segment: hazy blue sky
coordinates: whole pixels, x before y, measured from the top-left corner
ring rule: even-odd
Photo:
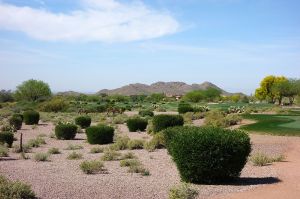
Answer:
[[[256,88],[263,77],[270,74],[300,78],[300,0],[146,0],[142,1],[120,0],[0,0],[0,89],[13,89],[23,81],[31,78],[43,80],[49,84],[53,91],[72,90],[86,92],[94,92],[104,88],[114,88],[131,83],[152,83],[158,81],[183,81],[189,83],[201,83],[205,81],[210,81],[231,92],[237,92],[241,91],[250,94]]]

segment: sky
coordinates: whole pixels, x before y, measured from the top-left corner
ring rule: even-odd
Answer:
[[[0,89],[8,89],[15,90],[16,86],[29,79],[35,79],[42,80],[48,83],[54,92],[70,90],[89,93],[96,92],[105,88],[112,89],[132,83],[144,83],[149,84],[159,81],[180,81],[188,83],[201,83],[205,81],[209,81],[230,92],[243,92],[250,95],[257,88],[261,79],[268,75],[282,75],[292,78],[300,78],[300,0],[294,0],[113,0],[0,0]]]

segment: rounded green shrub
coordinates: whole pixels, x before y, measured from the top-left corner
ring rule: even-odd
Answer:
[[[179,103],[178,107],[178,111],[181,115],[182,114],[189,112],[193,112],[194,110],[192,106],[188,103]]]
[[[73,124],[60,124],[62,123],[58,124],[55,128],[55,134],[58,140],[59,139],[70,140],[75,138],[77,131],[77,126]]]
[[[80,116],[76,118],[75,119],[75,124],[80,126],[80,127],[84,129],[90,126],[91,124],[91,117],[87,116]]]
[[[11,147],[14,140],[14,136],[13,133],[9,132],[0,132],[0,143],[3,144],[7,144],[9,148],[10,147]]]
[[[168,151],[172,157],[179,171],[182,180],[186,182],[210,184],[218,183],[230,180],[240,175],[240,173],[247,161],[248,156],[251,150],[250,138],[245,132],[238,130],[232,130],[215,127],[174,127],[168,129],[163,132],[165,137]]]
[[[146,128],[148,124],[148,121],[144,119],[140,118],[131,118],[127,120],[127,125],[130,132],[134,132],[139,130],[140,131],[144,131]]]
[[[22,120],[23,122],[24,118],[23,114],[19,113],[15,113],[11,116],[16,117],[20,117]]]
[[[140,112],[139,110],[139,115],[143,117],[150,116],[148,117],[153,117],[154,115],[153,111],[149,110],[141,110]]]
[[[27,110],[29,111],[26,111],[23,113],[24,121],[26,125],[32,125],[37,124],[39,123],[40,115],[38,112],[31,110]]]
[[[165,129],[169,127],[179,126],[183,126],[184,122],[184,120],[182,116],[180,115],[157,115],[155,116],[154,116],[152,121],[153,127],[153,132],[155,132],[155,133]]]
[[[91,144],[108,144],[113,142],[114,132],[114,128],[109,126],[103,125],[99,125],[97,126],[92,126],[86,129],[87,141]]]
[[[9,120],[9,124],[15,128],[16,130],[20,130],[22,126],[23,119],[19,116],[15,115],[13,115]]]

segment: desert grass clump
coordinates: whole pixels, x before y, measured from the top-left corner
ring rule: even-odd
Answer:
[[[19,144],[17,145],[13,145],[12,150],[12,152],[17,153],[23,153],[21,152],[26,153],[32,152],[31,151],[31,147],[30,146],[26,144],[22,146],[22,152]]]
[[[127,136],[117,136],[115,143],[112,146],[111,144],[111,149],[118,150],[123,150],[128,149],[128,144],[130,140],[131,139]]]
[[[50,155],[47,153],[36,153],[34,156],[34,160],[38,162],[50,161],[49,160]]]
[[[130,167],[140,165],[140,162],[138,160],[134,159],[125,159],[120,161],[120,166],[123,167]]]
[[[104,165],[102,161],[94,160],[90,160],[92,161],[83,161],[80,165],[81,170],[86,174],[94,174],[105,171]]]
[[[26,147],[31,148],[37,148],[41,146],[42,145],[46,144],[46,142],[44,138],[38,137],[37,138],[28,140],[27,145],[26,143]]]
[[[49,149],[48,152],[50,154],[60,154],[61,153],[59,149],[54,147],[53,147]]]
[[[144,148],[145,140],[136,139],[134,140],[130,140],[128,143],[128,148],[131,150],[139,149],[143,149]]]
[[[137,117],[132,118],[128,119],[126,123],[127,123],[127,126],[130,132],[142,131],[146,131],[145,130],[148,124],[148,121],[145,119]]]
[[[150,175],[150,171],[147,169],[141,164],[137,165],[133,165],[129,166],[128,172],[131,173],[138,173],[142,175],[143,176],[148,176]]]
[[[115,161],[120,159],[121,153],[118,152],[110,149],[109,149],[105,151],[104,152],[104,153],[102,157],[101,156],[101,160],[106,161]]]
[[[0,157],[8,157],[8,153],[9,151],[7,147],[3,145],[0,145]]]
[[[278,155],[277,155],[273,157],[272,158],[272,162],[281,162],[285,160],[285,156],[282,154]]]
[[[127,121],[128,117],[128,116],[124,114],[120,114],[114,117],[112,122],[115,124],[123,124]]]
[[[156,151],[154,150],[157,149],[165,148],[166,144],[166,143],[163,133],[158,133],[156,134],[155,134],[151,140],[147,142],[145,142],[144,146],[145,147],[143,148],[150,152]]]
[[[75,160],[82,159],[83,158],[83,154],[75,152],[74,150],[73,152],[68,155],[67,158],[69,160]]]
[[[134,159],[137,157],[133,154],[135,153],[129,152],[125,153],[124,153],[121,158],[122,159]]]
[[[83,146],[81,145],[75,144],[71,144],[69,143],[67,147],[66,146],[65,150],[78,150],[83,149]]]
[[[169,191],[169,195],[168,199],[195,199],[198,195],[198,191],[192,188],[191,187],[190,185],[186,183],[182,183],[182,184],[175,186],[172,187]]]
[[[91,147],[90,153],[95,153],[93,154],[99,153],[103,153],[104,149],[103,147],[93,147],[92,149]]]
[[[3,176],[0,176],[0,198],[3,199],[34,199],[36,198],[35,194],[32,190],[30,185],[23,183],[19,181],[15,181],[15,182],[9,180]]]
[[[272,162],[271,158],[266,155],[266,154],[259,152],[254,154],[250,157],[250,161],[252,162],[254,166],[265,166],[271,163]]]

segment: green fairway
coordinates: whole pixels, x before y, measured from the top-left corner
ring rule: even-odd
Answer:
[[[246,130],[252,132],[258,132],[277,135],[287,135],[300,136],[300,116],[299,114],[287,115],[273,115],[261,114],[257,114],[255,115],[244,115],[244,118],[247,119],[255,120],[258,122],[257,123],[246,125],[241,127],[241,129]]]

